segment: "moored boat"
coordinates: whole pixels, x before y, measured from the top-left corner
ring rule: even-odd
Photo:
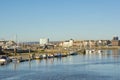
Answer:
[[[40,57],[40,59],[44,59],[47,58],[47,54],[41,54]]]
[[[11,60],[9,57],[4,55],[5,56],[1,56],[0,59],[0,64],[3,65],[8,63],[12,61]]]
[[[73,51],[68,54],[70,55],[77,55],[78,53]]]
[[[48,54],[47,57],[50,58],[54,58],[54,55],[52,54]]]
[[[62,57],[61,53],[57,53],[53,55],[55,56],[53,57]]]

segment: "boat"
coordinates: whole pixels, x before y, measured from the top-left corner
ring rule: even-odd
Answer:
[[[62,57],[61,53],[57,53],[53,55],[55,56],[53,57]]]
[[[72,51],[68,54],[71,55],[77,55],[79,53]]]
[[[47,57],[49,58],[53,58],[55,56],[52,54],[48,54]]]
[[[86,54],[92,54],[95,53],[93,54],[99,53],[97,54],[103,53],[103,50],[99,50],[89,49],[91,50],[86,50]]]
[[[12,61],[11,60],[9,57],[4,55],[5,56],[1,56],[0,59],[0,64],[3,65],[8,63]]]
[[[40,57],[40,59],[44,59],[47,58],[47,54],[41,54]]]
[[[34,59],[40,59],[42,57],[40,55],[36,55],[35,54]]]
[[[17,63],[24,62],[25,60],[21,58],[23,57],[16,57],[18,58],[14,57],[12,58],[12,62],[19,62]],[[26,58],[26,60],[27,60],[27,59]]]

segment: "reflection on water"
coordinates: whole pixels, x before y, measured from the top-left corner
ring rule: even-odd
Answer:
[[[89,54],[83,55],[69,56],[61,58],[54,58],[39,60],[34,60],[26,62],[18,63],[11,63],[7,65],[3,66],[0,66],[0,80],[120,80],[119,73],[120,75],[120,50],[105,50],[103,53],[99,54]]]

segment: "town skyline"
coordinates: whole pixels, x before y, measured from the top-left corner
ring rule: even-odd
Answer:
[[[20,41],[39,41],[40,38],[48,38],[52,41],[67,40],[71,39],[71,38],[75,40],[102,40],[100,39],[107,40],[112,40],[112,37],[116,34],[119,38],[120,32],[119,34],[120,25],[119,20],[120,22],[120,4],[119,6],[120,1],[118,0],[108,0],[110,1],[104,0],[98,0],[100,1],[92,0],[73,0],[50,0],[52,1],[46,0],[22,0],[18,1],[14,0],[7,1],[5,0],[1,0],[0,3],[0,28],[0,39],[11,40],[15,40],[15,36],[17,35],[17,39]]]

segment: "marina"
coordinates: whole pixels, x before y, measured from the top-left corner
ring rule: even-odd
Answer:
[[[22,62],[34,60],[39,59],[37,60],[44,59],[55,58],[59,58],[66,57],[72,55],[77,55],[77,52],[69,52],[71,53],[66,54],[68,53],[55,53],[49,54],[51,53],[41,53],[43,54],[39,53],[41,54],[35,53],[37,54],[33,53],[33,54],[28,53],[24,53],[20,54],[17,56],[12,56],[6,57],[5,55],[1,55],[0,62],[1,65],[5,65],[6,62],[8,62],[7,58],[8,60],[9,58],[9,62],[20,62],[18,63]],[[5,59],[3,59],[4,57]],[[2,59],[2,57],[3,57],[3,58]]]
[[[81,55],[83,54],[73,55],[75,56],[71,55],[66,57],[61,57],[55,58],[39,59],[35,60],[27,61],[20,63],[12,62],[6,65],[2,66],[0,66],[0,80],[36,80],[93,80],[94,77],[94,80],[119,80],[120,78],[119,76],[120,72],[120,50],[106,50],[105,49],[104,54],[100,55],[101,54],[89,54]]]

